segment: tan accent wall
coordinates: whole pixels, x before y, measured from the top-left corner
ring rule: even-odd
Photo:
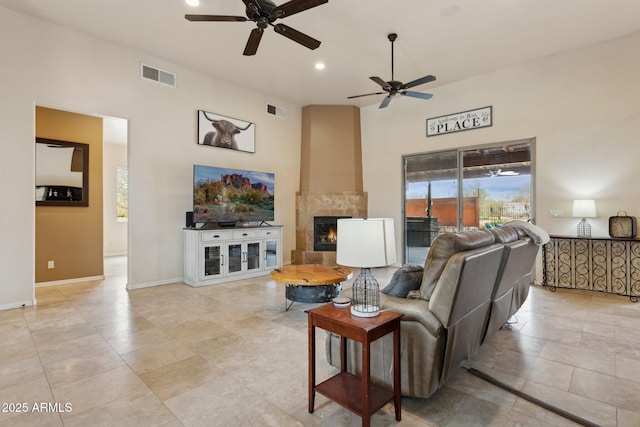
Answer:
[[[300,192],[333,192],[352,191],[363,192],[363,186],[360,117],[360,108],[352,106],[326,105],[311,105],[302,108],[301,170]]]
[[[100,276],[103,276],[103,184],[102,180],[103,144],[103,127],[101,118],[36,106],[36,137],[47,138],[89,144],[89,207],[67,207],[37,206],[35,218],[36,227],[35,234],[35,279],[36,283]],[[55,264],[55,269],[48,269],[48,263],[51,259]]]
[[[367,196],[363,191],[362,154],[360,119],[360,108],[352,106],[332,105],[311,105],[302,108],[301,160],[300,169],[300,190],[296,199],[296,248],[292,253],[292,262],[299,264],[316,263],[326,265],[336,265],[336,251],[314,251],[314,216],[339,216],[366,217],[368,209]]]

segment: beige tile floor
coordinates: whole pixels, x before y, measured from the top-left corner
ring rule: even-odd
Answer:
[[[305,310],[315,305],[295,303],[289,312],[284,311],[284,287],[266,277],[195,289],[180,283],[126,292],[122,258],[107,259],[105,281],[40,288],[36,290],[38,306],[0,312],[0,426],[103,426],[357,426],[361,420],[346,410],[318,395],[315,414],[307,413],[307,335]],[[604,426],[640,426],[640,304],[632,304],[627,298],[563,289],[551,294],[546,288],[534,287],[512,330],[501,330],[486,344],[472,365],[513,387]],[[460,369],[452,380],[429,399],[403,398],[402,422],[396,422],[390,404],[372,418],[373,426],[562,426],[574,424],[494,386]],[[318,376],[323,379],[336,371],[325,363],[323,334],[318,334]],[[393,270],[383,269],[374,272],[384,284]]]

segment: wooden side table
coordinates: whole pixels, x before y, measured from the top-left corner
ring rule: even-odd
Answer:
[[[339,308],[330,303],[307,311],[308,315],[309,365],[309,412],[314,413],[315,393],[317,392],[362,417],[362,425],[366,427],[370,426],[370,416],[379,410],[388,402],[393,400],[396,420],[401,421],[400,345],[400,320],[402,314],[391,311],[382,311],[378,317],[364,318],[353,316],[349,307]],[[315,330],[316,326],[341,336],[340,345],[341,372],[316,386],[315,367]],[[394,351],[394,386],[392,391],[370,384],[370,346],[372,342],[393,331]],[[347,371],[347,338],[362,343],[362,375],[361,379]]]

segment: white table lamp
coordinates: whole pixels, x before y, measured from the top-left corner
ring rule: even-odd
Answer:
[[[393,218],[359,218],[357,219],[338,219],[337,224],[338,231],[337,250],[337,263],[344,266],[361,268],[360,275],[354,280],[351,311],[353,315],[361,317],[374,317],[379,315],[380,305],[380,288],[378,283],[371,273],[370,268],[387,266],[396,262]]]

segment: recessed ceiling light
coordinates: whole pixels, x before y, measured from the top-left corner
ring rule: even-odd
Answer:
[[[326,69],[325,68],[325,64],[321,62],[319,62],[315,64],[315,69],[320,70]]]
[[[454,5],[447,6],[441,9],[440,11],[440,15],[444,17],[451,17],[458,14],[460,11],[460,6],[454,4]]]
[[[200,2],[199,0],[185,0],[186,4],[190,6],[195,7],[199,6]]]

